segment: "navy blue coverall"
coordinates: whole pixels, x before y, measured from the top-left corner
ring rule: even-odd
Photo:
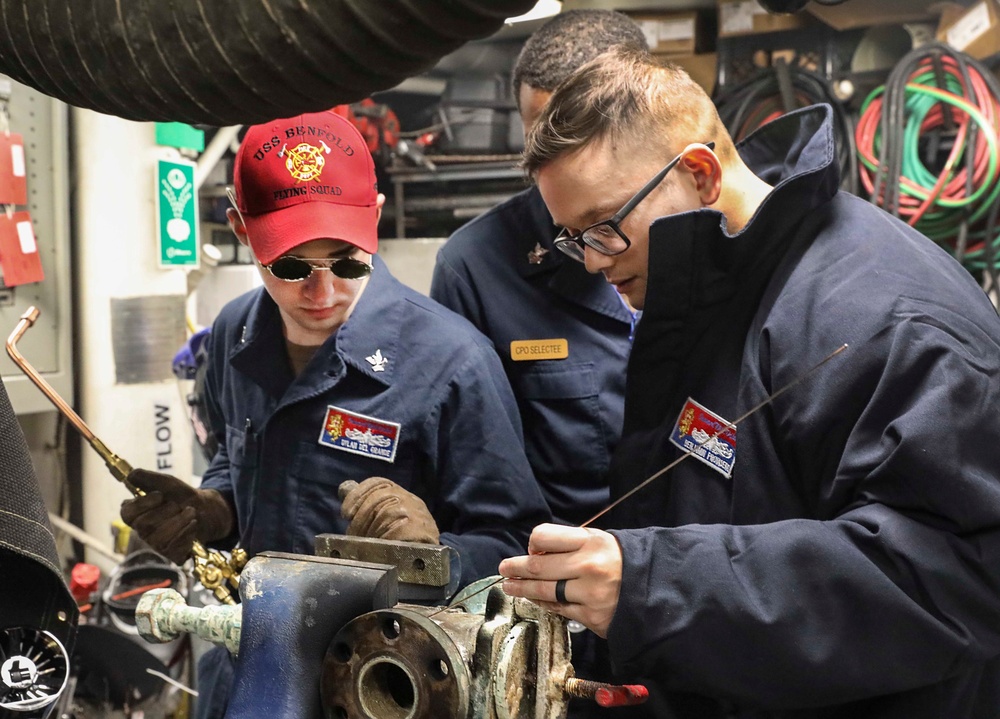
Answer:
[[[471,324],[395,280],[379,257],[373,257],[374,271],[349,320],[322,345],[300,376],[292,377],[278,308],[262,287],[229,302],[215,321],[209,342],[205,397],[220,449],[203,477],[202,487],[218,490],[236,507],[238,539],[251,556],[265,550],[312,554],[315,534],[346,532],[337,491],[340,482],[382,475],[422,498],[439,526],[441,543],[459,550],[460,586],[495,573],[501,559],[524,553],[531,528],[552,518],[526,459],[517,407],[492,346]],[[220,672],[212,695],[199,704],[199,717],[222,716],[230,667],[203,661],[198,673]]]
[[[616,291],[601,276],[588,274],[584,267],[552,247],[557,231],[537,189],[532,187],[489,211],[459,229],[439,251],[430,296],[469,320],[494,343],[516,396],[524,426],[526,453],[556,520],[573,525],[582,523],[608,504],[607,471],[622,428],[625,368],[630,346],[633,316]],[[511,348],[512,341],[566,339],[569,353],[564,359],[518,360]]]
[[[236,507],[240,543],[252,555],[263,550],[311,553],[316,533],[346,531],[336,490],[341,482],[382,475],[424,499],[438,525],[443,543],[460,551],[462,585],[495,573],[500,560],[523,550],[532,527],[550,517],[524,454],[519,417],[508,385],[489,343],[469,324],[398,282],[377,255],[370,281],[348,321],[323,344],[299,377],[292,377],[278,309],[262,287],[227,304],[213,325],[205,393],[221,448],[203,477],[202,487],[218,490]],[[340,437],[330,430],[331,423],[341,427]]]
[[[612,521],[624,560],[620,600],[607,637],[620,676],[647,682],[666,696],[665,703],[648,707],[649,716],[788,718],[962,719],[1000,716],[1000,321],[982,290],[957,262],[920,234],[866,201],[840,191],[830,107],[819,105],[768,124],[737,147],[747,166],[775,188],[742,231],[729,236],[718,212],[709,209],[661,218],[651,225],[648,293],[630,361],[625,430],[612,469],[612,492],[617,497],[678,456],[697,426],[700,410],[684,411],[688,397],[730,422],[800,376],[845,342],[850,348],[736,427],[735,441],[685,461],[621,506]],[[732,477],[719,470],[732,460]]]

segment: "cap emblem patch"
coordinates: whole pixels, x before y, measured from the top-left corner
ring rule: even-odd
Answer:
[[[327,160],[322,155],[331,153],[331,148],[321,141],[321,147],[317,147],[304,142],[291,149],[285,144],[277,156],[285,158],[285,167],[296,181],[303,182],[319,179]]]

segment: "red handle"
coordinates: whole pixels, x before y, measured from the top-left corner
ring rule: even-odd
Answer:
[[[606,708],[637,705],[644,703],[648,698],[648,689],[642,685],[623,685],[598,688],[594,697],[598,705]]]

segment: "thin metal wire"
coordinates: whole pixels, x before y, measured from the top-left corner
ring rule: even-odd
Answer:
[[[725,425],[712,435],[687,450],[679,457],[652,475],[576,528],[585,528],[602,516],[675,467],[694,453],[697,448],[709,443],[718,438],[722,433],[735,427],[787,391],[803,381],[835,357],[847,349],[849,345],[845,343],[808,370],[773,393],[732,422]],[[502,578],[493,582],[471,594],[440,609],[427,616],[430,618],[478,595],[503,582],[506,578]]]
[[[732,422],[730,426],[724,426],[708,438],[697,444],[672,462],[654,474],[580,525],[581,528],[585,528],[618,505],[677,465],[689,456],[699,447],[712,441],[725,431],[734,427],[787,391],[804,380],[840,353],[847,349],[848,345],[845,343],[806,372],[782,387]]]

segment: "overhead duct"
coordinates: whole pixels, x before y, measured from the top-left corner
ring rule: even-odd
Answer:
[[[525,13],[535,0],[171,0],[91,0],[83,4],[61,0],[0,0],[0,72],[72,105],[133,120],[172,120],[213,125],[249,124],[355,101],[429,69],[436,61],[468,41],[492,35],[507,18]]]

